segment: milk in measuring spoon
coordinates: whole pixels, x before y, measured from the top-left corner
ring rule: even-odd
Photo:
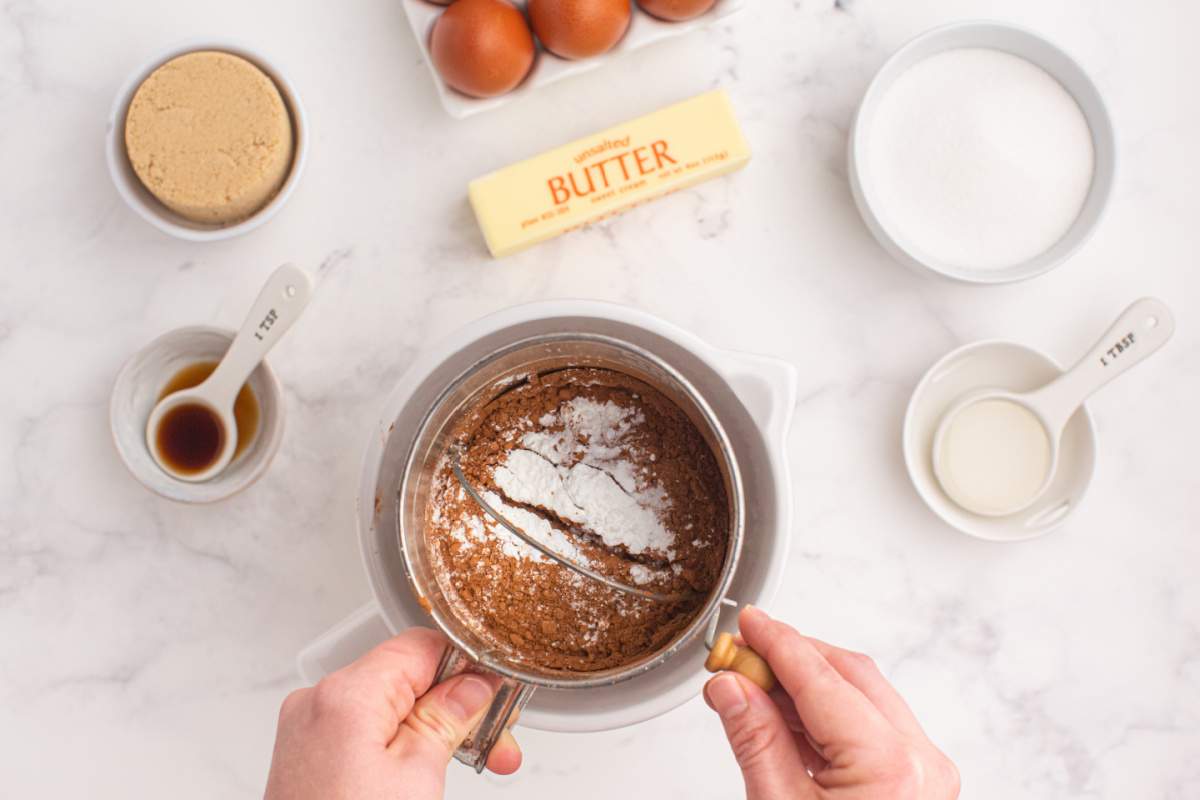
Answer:
[[[1023,405],[1006,399],[987,399],[964,407],[954,416],[942,438],[939,453],[939,479],[950,498],[967,510],[986,515],[1001,515],[1022,509],[1036,498],[1051,470],[1052,454],[1049,436],[1038,417]]]

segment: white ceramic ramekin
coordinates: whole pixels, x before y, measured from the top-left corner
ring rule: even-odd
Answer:
[[[743,481],[746,503],[746,534],[742,553],[727,596],[767,608],[780,587],[790,545],[791,489],[786,458],[786,440],[795,402],[797,376],[792,365],[773,359],[715,349],[683,330],[642,312],[611,304],[583,301],[550,301],[511,308],[475,322],[422,354],[411,366],[387,402],[377,426],[372,429],[364,460],[358,507],[359,539],[374,599],[309,645],[298,657],[302,677],[311,682],[349,662],[402,628],[432,623],[413,595],[405,575],[396,524],[396,496],[408,452],[421,420],[443,389],[475,364],[509,344],[543,334],[564,332],[612,336],[651,352],[681,374],[708,403],[729,436]],[[696,695],[705,680],[703,643],[695,641],[659,666],[623,683],[582,689],[538,689],[521,713],[520,725],[551,731],[596,731],[631,725],[670,710]]]
[[[259,407],[258,429],[252,442],[226,469],[212,479],[199,483],[180,480],[162,470],[151,455],[146,442],[147,421],[165,386],[182,368],[200,361],[220,361],[235,336],[231,330],[206,326],[193,326],[173,330],[157,338],[128,360],[117,375],[110,399],[110,426],[114,444],[123,462],[135,478],[148,489],[168,499],[189,503],[207,503],[222,500],[246,488],[264,474],[278,451],[284,429],[284,410],[281,384],[266,360],[260,363],[248,380]]]
[[[1012,25],[986,21],[971,21],[941,26],[915,37],[890,57],[875,75],[856,112],[848,143],[848,174],[853,197],[868,229],[894,259],[920,272],[975,284],[992,284],[1014,282],[1040,275],[1062,263],[1087,241],[1101,219],[1113,187],[1116,170],[1115,136],[1110,116],[1097,88],[1081,67],[1061,49],[1036,33]],[[925,253],[893,227],[873,185],[870,164],[866,156],[868,138],[880,101],[900,74],[923,59],[945,51],[960,48],[982,48],[999,50],[1025,59],[1053,76],[1074,97],[1090,127],[1094,149],[1094,172],[1088,196],[1076,220],[1054,246],[1026,262],[997,270],[971,270],[939,261]]]
[[[968,344],[947,354],[930,368],[914,390],[906,412],[902,436],[905,465],[916,490],[924,502],[942,520],[963,533],[989,541],[1014,542],[1044,535],[1062,526],[1082,502],[1093,477],[1097,450],[1095,426],[1085,404],[1074,413],[1062,432],[1059,463],[1050,485],[1032,506],[1014,514],[1000,517],[978,515],[959,507],[943,490],[933,470],[933,445],[937,428],[945,414],[966,395],[983,388],[997,388],[1017,392],[1029,391],[1046,385],[1061,375],[1063,370],[1051,357],[1024,345],[1002,340],[989,340]]]
[[[167,234],[189,241],[214,241],[232,238],[256,229],[276,215],[294,191],[305,166],[309,141],[307,117],[298,92],[280,68],[260,53],[241,44],[225,40],[198,39],[180,43],[154,56],[132,73],[117,93],[108,120],[106,132],[106,154],[109,171],[118,193],[129,207],[149,223]],[[188,220],[162,204],[142,185],[129,162],[125,146],[125,121],[131,99],[143,82],[157,67],[178,56],[197,51],[221,51],[242,57],[262,69],[276,85],[290,113],[294,137],[293,161],[285,182],[269,202],[247,219],[230,225],[208,225]]]

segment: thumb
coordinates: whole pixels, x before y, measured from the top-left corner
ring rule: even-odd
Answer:
[[[767,798],[806,797],[814,784],[805,767],[794,737],[777,705],[760,689],[736,673],[726,672],[719,674],[707,683],[704,694],[709,705],[719,714],[734,755],[742,771],[748,800],[763,800]]]
[[[437,685],[416,701],[411,712],[404,720],[391,746],[414,769],[431,770],[438,776],[444,775],[444,770],[453,753],[480,719],[496,694],[494,685],[482,676],[468,673],[456,677]]]

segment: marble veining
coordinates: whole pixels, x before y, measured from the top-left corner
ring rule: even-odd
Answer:
[[[1193,263],[1200,248],[1200,105],[1188,78],[1200,71],[1199,8],[1176,0],[1116,3],[973,0],[760,0],[712,28],[621,57],[609,66],[464,122],[446,116],[395,1],[157,4],[128,0],[14,0],[0,4],[0,602],[0,733],[5,797],[212,797],[261,795],[280,699],[298,684],[292,660],[303,645],[367,598],[352,516],[361,452],[382,399],[422,348],[474,317],[523,301],[572,296],[627,302],[686,327],[715,345],[785,357],[802,370],[791,448],[796,509],[792,558],[777,612],[812,634],[872,653],[962,771],[969,798],[1192,798],[1200,796],[1200,476],[1194,455],[1200,438],[1200,276]],[[845,182],[845,136],[855,106],[875,68],[907,38],[936,24],[973,17],[1005,19],[1049,34],[1093,74],[1118,125],[1121,165],[1111,208],[1095,238],[1065,267],[1026,284],[983,289],[932,282],[893,264],[862,227]],[[1010,547],[970,540],[948,529],[925,509],[903,475],[899,432],[907,396],[926,367],[953,346],[979,338],[1010,337],[1069,360],[1132,299],[1150,293],[1173,305],[1180,329],[1163,352],[1094,399],[1101,459],[1088,503],[1062,532]],[[103,165],[104,122],[117,87],[143,58],[180,38],[233,34],[279,59],[304,97],[314,136],[308,170],[290,203],[267,227],[235,241],[198,245],[168,239],[121,205]],[[288,430],[273,469],[251,490],[212,507],[179,506],[146,493],[125,473],[107,436],[107,394],[120,363],[155,335],[184,323],[235,326],[273,266],[288,259],[315,272],[319,288],[305,316],[271,358],[284,383]],[[472,176],[718,85],[728,89],[755,153],[749,168],[496,263],[487,257],[464,194]],[[523,731],[527,764],[518,776],[502,779],[451,769],[449,796],[730,798],[741,783],[712,713],[698,700],[640,727],[578,737]]]

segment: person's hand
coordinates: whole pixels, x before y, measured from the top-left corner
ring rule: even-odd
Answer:
[[[322,679],[316,686],[291,693],[283,702],[265,800],[367,800],[371,798],[430,800],[443,797],[446,766],[453,753],[490,705],[496,687],[492,680],[478,675],[462,675],[430,688],[446,641],[440,633],[415,627],[384,643],[354,663]],[[487,767],[498,774],[510,774],[521,765],[521,751],[507,731],[491,752]]]
[[[868,657],[806,637],[755,608],[745,608],[738,619],[744,641],[770,664],[780,684],[769,695],[740,675],[726,671],[709,680],[704,693],[707,703],[719,714],[744,778],[748,800],[779,800],[797,798],[829,798],[839,800],[951,800],[959,795],[959,776],[954,764],[929,741],[909,707]]]

